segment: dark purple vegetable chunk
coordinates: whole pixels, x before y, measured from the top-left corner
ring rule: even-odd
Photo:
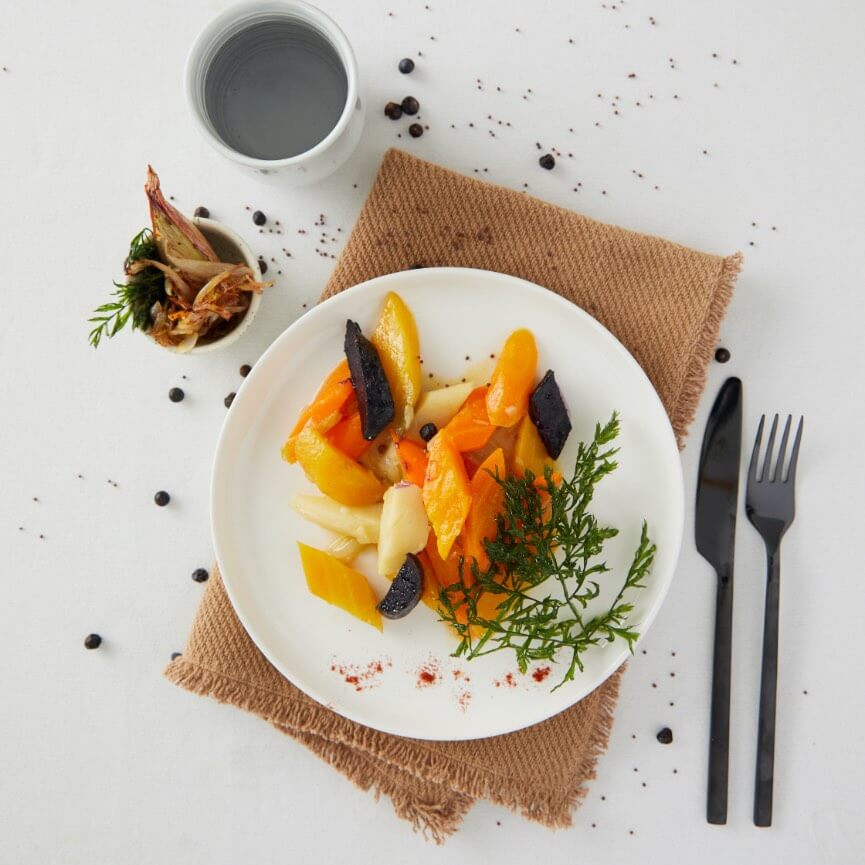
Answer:
[[[552,370],[548,370],[531,395],[529,402],[529,414],[550,457],[557,460],[563,449],[572,427],[566,407]]]
[[[348,319],[346,326],[344,349],[348,363],[353,387],[357,398],[364,440],[371,441],[394,419],[395,407],[389,384],[379,358],[376,348],[362,333],[358,324]]]
[[[389,619],[398,619],[407,615],[417,604],[421,598],[423,587],[423,570],[420,562],[416,555],[408,554],[403,564],[394,579],[386,595],[378,605],[378,609],[382,616]]]

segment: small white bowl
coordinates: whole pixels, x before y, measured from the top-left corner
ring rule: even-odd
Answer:
[[[261,282],[262,276],[257,257],[239,235],[221,223],[208,218],[196,217],[191,220],[201,231],[214,248],[221,260],[231,263],[242,263],[249,267],[255,280]],[[253,293],[246,311],[237,317],[238,319],[227,333],[215,340],[198,343],[189,351],[182,351],[174,346],[165,346],[158,343],[145,332],[149,339],[155,344],[174,353],[188,355],[204,354],[228,347],[239,339],[242,334],[247,330],[256,314],[261,302],[261,293]]]

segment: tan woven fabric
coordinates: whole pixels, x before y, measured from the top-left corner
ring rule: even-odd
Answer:
[[[324,292],[326,297],[364,280],[417,265],[465,266],[501,271],[539,283],[580,305],[615,333],[641,363],[661,396],[681,444],[705,382],[706,371],[741,262],[740,254],[724,258],[699,253],[661,239],[605,225],[509,190],[479,182],[391,149],[386,156],[353,233]],[[282,677],[261,655],[236,618],[217,573],[205,590],[184,654],[167,666],[166,677],[181,686],[256,713],[313,750],[364,789],[389,795],[397,813],[440,842],[455,829],[475,799],[485,797],[549,826],[567,826],[608,740],[622,670],[574,707],[537,726],[505,736],[470,742],[427,742],[386,735],[347,720],[311,700]]]

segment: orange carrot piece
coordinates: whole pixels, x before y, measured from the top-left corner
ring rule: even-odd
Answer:
[[[423,487],[423,498],[429,520],[437,539],[438,550],[442,559],[446,559],[462,529],[471,504],[471,494],[468,477],[462,457],[448,434],[441,429],[428,444],[428,464]]]
[[[503,450],[497,449],[480,466],[471,481],[472,505],[466,520],[463,535],[463,544],[466,556],[475,558],[479,569],[484,572],[489,566],[489,559],[484,544],[484,540],[493,540],[498,532],[496,519],[503,509],[504,501],[504,491],[500,483],[496,481],[495,475],[504,480],[506,468]]]
[[[496,426],[490,423],[486,405],[487,386],[483,386],[476,389],[471,393],[457,413],[448,423],[445,428],[451,436],[459,452],[473,451],[484,447],[496,430]]]
[[[477,460],[476,455],[465,454],[464,452],[463,457],[464,465],[469,479],[471,480],[474,476],[481,464],[481,461]]]
[[[436,579],[438,586],[436,591],[458,584],[460,580],[460,553],[455,548],[445,560],[440,556],[436,539],[433,533],[430,533],[425,553]],[[466,624],[468,617],[468,607],[463,603],[455,609],[457,623]],[[452,602],[455,606],[462,598],[462,590],[452,590],[449,594]],[[467,586],[471,583],[472,577],[469,569],[464,567],[463,579]]]
[[[521,420],[527,411],[529,398],[534,382],[537,363],[537,349],[533,335],[527,329],[518,329],[509,336],[502,349],[492,376],[486,398],[486,406],[490,423],[503,427],[511,427]]]
[[[312,402],[303,409],[282,450],[283,457],[290,463],[296,462],[296,439],[309,420],[320,421],[340,410],[353,394],[347,360],[343,360],[327,377],[316,394]]]
[[[428,463],[428,457],[425,449],[408,439],[401,438],[392,430],[391,436],[395,446],[402,470],[404,479],[423,489]]]
[[[373,443],[363,438],[361,419],[355,403],[355,411],[350,410],[345,415],[327,434],[328,440],[338,449],[353,459],[358,460],[368,451]]]

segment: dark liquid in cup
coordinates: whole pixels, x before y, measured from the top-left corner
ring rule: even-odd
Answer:
[[[217,134],[230,148],[250,157],[273,160],[291,157],[307,151],[324,139],[337,123],[345,107],[348,88],[346,72],[335,49],[327,39],[311,26],[297,20],[283,17],[257,22],[232,36],[219,48],[209,66],[204,80],[204,99],[207,115]]]

